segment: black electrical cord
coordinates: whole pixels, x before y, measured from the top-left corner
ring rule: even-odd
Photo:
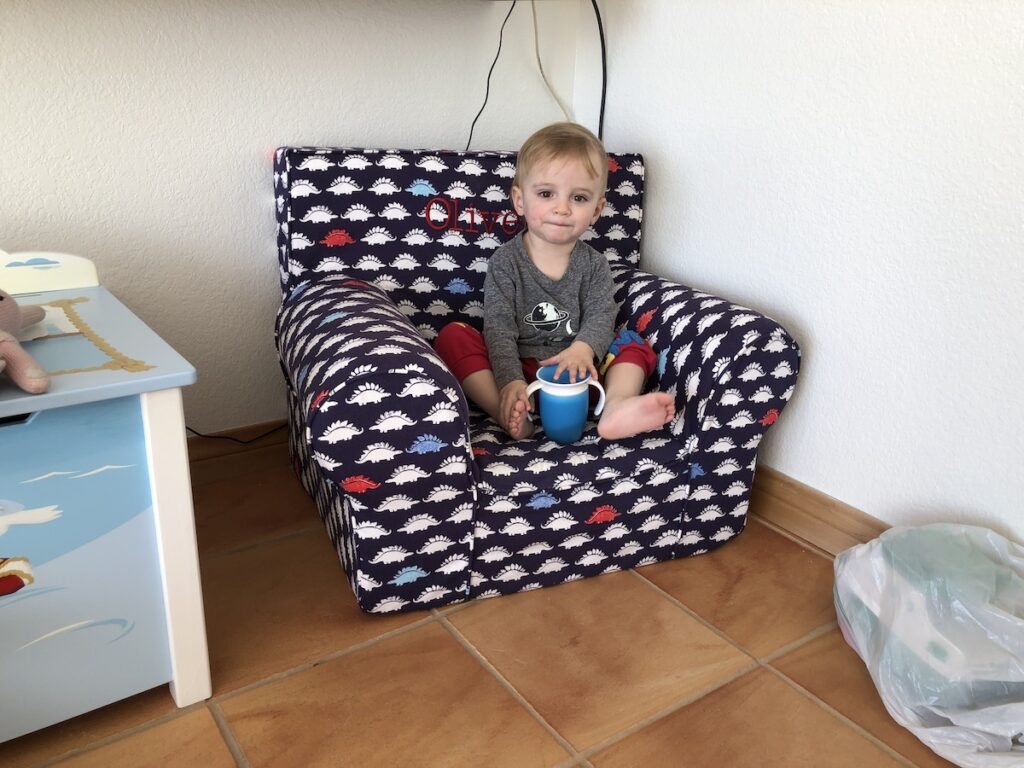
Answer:
[[[603,140],[603,132],[605,109],[607,82],[607,57],[606,46],[601,14],[596,0],[592,0],[592,4],[597,22],[601,47],[602,67],[602,81],[599,122],[598,138]]]
[[[209,435],[201,433],[190,427],[186,426],[186,430],[190,432],[198,437],[206,439],[216,439],[229,440],[239,444],[246,445],[257,441],[284,428],[287,424],[281,424],[257,436],[247,440],[242,440],[231,436],[223,435]]]
[[[473,134],[477,121],[482,114],[486,106],[489,96],[490,82],[492,73],[500,55],[502,43],[503,32],[508,20],[517,4],[518,0],[513,0],[508,12],[501,26],[499,34],[499,42],[497,51],[487,76],[484,102],[481,107],[476,116],[472,122],[465,150],[468,151],[472,140]]]

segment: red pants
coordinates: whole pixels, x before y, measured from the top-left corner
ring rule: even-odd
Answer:
[[[462,322],[452,322],[442,328],[434,342],[434,346],[440,357],[461,383],[468,376],[481,370],[493,370],[482,334],[474,328]],[[599,368],[602,378],[609,367],[622,362],[628,362],[640,366],[648,377],[655,371],[657,357],[650,345],[634,332],[623,330],[617,335],[604,362]],[[536,358],[521,358],[525,380],[529,383],[535,380],[539,362]]]

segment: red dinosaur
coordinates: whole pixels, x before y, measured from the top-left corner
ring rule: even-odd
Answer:
[[[342,246],[356,242],[354,239],[345,229],[333,229],[328,233],[324,239],[319,242],[324,245],[329,247]]]
[[[641,315],[636,324],[638,332],[643,333],[656,313],[656,309],[651,309]]]
[[[310,407],[310,411],[311,413],[318,408],[321,403],[325,400],[329,393],[328,390],[323,390],[317,394],[312,403]]]
[[[769,426],[775,423],[779,417],[780,413],[776,408],[772,408],[761,418],[760,423],[763,426]]]
[[[611,505],[603,505],[595,509],[595,510],[585,524],[592,524],[610,522],[620,515]]]
[[[361,493],[370,490],[379,488],[380,484],[363,475],[356,475],[347,478],[341,482],[341,486],[348,492],[355,493]]]

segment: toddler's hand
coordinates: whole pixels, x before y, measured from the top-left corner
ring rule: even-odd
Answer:
[[[555,375],[556,380],[564,370],[569,370],[570,382],[574,383],[588,372],[593,379],[598,379],[598,373],[593,363],[594,353],[592,348],[587,343],[580,341],[575,341],[568,347],[558,354],[540,362],[542,366],[557,364]]]

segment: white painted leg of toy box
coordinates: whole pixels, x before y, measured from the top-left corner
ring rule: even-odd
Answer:
[[[175,388],[142,394],[142,407],[163,585],[172,673],[171,692],[178,706],[183,707],[210,697],[212,692],[190,482],[189,468],[180,389]]]

